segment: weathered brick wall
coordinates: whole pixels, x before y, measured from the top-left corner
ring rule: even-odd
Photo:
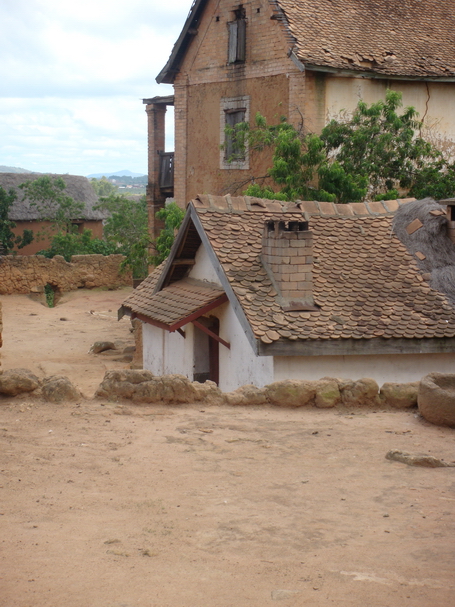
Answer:
[[[61,255],[50,259],[40,256],[0,256],[0,294],[25,294],[42,291],[45,285],[49,284],[56,290],[66,292],[81,288],[130,286],[132,282],[131,272],[121,272],[121,264],[124,259],[122,255],[78,255],[72,257],[71,263],[65,261]]]
[[[0,301],[0,349],[2,346],[2,327],[3,329],[2,322],[2,305]],[[1,352],[0,354],[0,368],[1,366]]]
[[[273,6],[258,0],[242,5],[246,12],[246,55],[244,63],[228,64],[228,23],[235,19],[234,11],[240,5],[229,0],[220,0],[220,2],[207,4],[195,35],[187,51],[174,83],[175,151],[174,198],[182,206],[199,193],[222,194],[233,191],[252,176],[263,176],[271,163],[270,151],[252,155],[243,168],[225,167],[220,162],[220,111],[223,98],[246,96],[252,101],[249,110],[250,119],[253,123],[256,112],[264,114],[270,123],[277,123],[282,115],[287,116],[299,126],[304,112],[302,95],[305,77],[288,56],[288,51],[292,44],[284,32],[283,25],[275,19],[271,19],[274,13]],[[292,84],[292,97],[289,91]]]

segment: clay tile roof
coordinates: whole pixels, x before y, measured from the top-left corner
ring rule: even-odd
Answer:
[[[431,288],[423,279],[415,262],[404,246],[392,232],[393,212],[388,211],[386,205],[363,205],[361,213],[357,214],[358,207],[351,205],[332,205],[332,215],[327,214],[328,207],[318,208],[305,203],[298,204],[266,201],[262,204],[250,205],[251,211],[227,213],[219,197],[212,197],[209,209],[203,205],[196,208],[201,223],[256,337],[266,344],[279,340],[306,340],[396,338],[455,337],[455,311],[443,294]],[[284,312],[277,301],[276,292],[261,262],[261,241],[264,222],[268,219],[284,218],[301,221],[304,213],[309,220],[309,228],[314,235],[313,270],[314,300],[320,310],[313,312]],[[355,208],[352,215],[340,213],[339,206]],[[395,201],[397,208],[405,205],[411,200]]]
[[[175,282],[154,294],[155,287],[165,264],[162,264],[126,299],[122,306],[129,309],[137,315],[141,315],[151,320],[153,324],[164,325],[173,329],[177,325],[182,326],[183,321],[199,310],[209,305],[224,295],[224,290],[218,285],[193,279],[186,278]]]
[[[299,60],[305,65],[360,72],[372,72],[391,76],[428,77],[455,77],[455,47],[454,43],[455,15],[453,0],[404,0],[393,2],[381,0],[276,0],[277,18],[283,22],[294,42],[294,51]]]

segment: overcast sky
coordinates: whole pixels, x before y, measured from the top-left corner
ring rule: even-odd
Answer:
[[[147,124],[143,98],[172,94],[171,85],[157,85],[155,78],[166,62],[188,14],[193,0],[20,0],[0,0],[0,165],[19,167],[34,171],[86,175],[127,169],[144,175],[147,171]],[[171,151],[174,145],[170,140],[166,148]]]

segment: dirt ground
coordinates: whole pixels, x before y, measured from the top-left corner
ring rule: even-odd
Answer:
[[[449,607],[455,603],[455,468],[420,468],[384,459],[388,449],[399,449],[454,461],[455,431],[427,424],[414,411],[285,409],[267,407],[137,406],[127,403],[117,404],[91,398],[106,369],[127,367],[126,363],[107,356],[87,354],[93,341],[116,341],[120,348],[133,342],[128,320],[116,321],[116,310],[128,291],[80,291],[66,296],[54,310],[22,296],[2,296],[4,322],[2,368],[29,367],[41,377],[53,373],[65,374],[88,396],[77,403],[53,406],[25,396],[0,399],[0,607],[264,607],[280,601],[283,607]]]

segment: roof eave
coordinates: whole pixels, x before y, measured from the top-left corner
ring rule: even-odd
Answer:
[[[295,55],[291,54],[290,56],[296,64],[295,58],[305,70],[335,74],[344,77],[351,77],[375,79],[380,79],[406,81],[450,82],[455,82],[455,74],[451,76],[430,76],[399,74],[389,74],[389,73],[364,70],[358,70],[342,68],[337,68],[324,65],[313,64],[304,62]],[[298,68],[303,71],[301,67]]]
[[[155,79],[158,84],[165,83],[173,84],[175,77],[179,71],[180,65],[189,44],[194,34],[194,26],[203,11],[208,0],[195,0],[191,6],[190,11],[183,28],[174,46],[170,56],[166,64]]]
[[[338,339],[316,340],[297,340],[293,341],[282,339],[269,344],[258,341],[258,356],[322,356],[331,355],[335,356],[344,355],[375,355],[408,354],[451,353],[455,353],[455,337],[449,338],[425,338],[421,339],[411,338],[385,338],[380,337],[368,339]]]

